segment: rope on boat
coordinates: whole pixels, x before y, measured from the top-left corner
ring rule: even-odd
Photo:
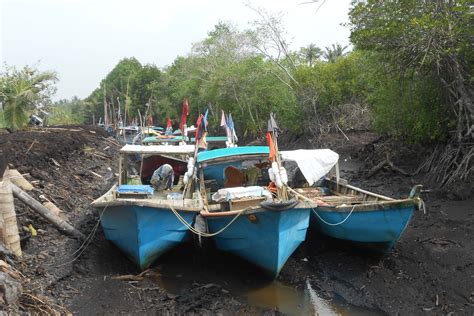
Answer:
[[[227,229],[243,212],[247,210],[247,208],[242,210],[236,214],[236,215],[228,224],[218,231],[214,233],[208,233],[197,230],[188,223],[178,212],[174,207],[170,205],[170,208],[175,215],[182,224],[186,226],[188,230],[189,230],[193,233],[199,236],[206,237],[212,237],[217,235],[221,233]]]
[[[353,206],[349,214],[341,221],[337,223],[330,223],[324,220],[317,212],[314,208],[310,207],[315,215],[325,224],[331,226],[337,226],[342,224],[347,221],[348,218],[350,217],[354,210],[356,205],[353,205]]]
[[[422,210],[425,215],[426,213],[426,205],[424,201],[420,197],[416,197],[415,199],[414,197],[414,201],[418,204],[417,205],[418,210]]]

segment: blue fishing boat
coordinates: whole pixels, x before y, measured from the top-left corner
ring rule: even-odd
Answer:
[[[119,172],[119,183],[115,185],[105,194],[93,202],[91,205],[101,210],[101,223],[106,239],[112,242],[128,256],[139,268],[144,269],[148,267],[163,253],[186,240],[188,236],[188,226],[192,225],[197,215],[203,209],[195,200],[183,198],[182,191],[156,191],[150,185],[128,184],[129,179],[135,179],[140,176],[132,176],[127,174],[127,155],[154,155],[158,154],[177,155],[186,155],[194,152],[194,146],[149,146],[127,145],[121,149]]]
[[[305,239],[309,223],[310,209],[302,203],[292,199],[285,201],[275,201],[272,195],[263,185],[269,182],[267,173],[269,149],[267,146],[253,146],[251,147],[237,147],[221,149],[199,153],[197,157],[198,170],[201,174],[201,178],[207,183],[218,182],[220,189],[214,192],[211,187],[212,200],[209,205],[214,209],[202,211],[201,215],[207,222],[208,231],[213,237],[216,247],[221,250],[234,254],[260,267],[272,277],[276,277],[290,256]],[[233,173],[228,174],[229,168]]]
[[[318,231],[330,237],[365,245],[380,250],[389,250],[395,245],[408,225],[415,209],[417,209],[420,202],[419,195],[422,186],[415,186],[407,199],[395,199],[363,190],[348,184],[342,180],[331,180],[325,179],[319,188],[298,189],[305,197],[310,197],[317,203],[312,207],[311,218],[312,225]]]
[[[311,224],[317,231],[334,238],[371,246],[380,249],[387,250],[394,246],[406,228],[412,216],[413,212],[422,202],[419,197],[421,186],[415,186],[408,197],[404,199],[396,199],[371,192],[349,185],[345,179],[339,179],[338,154],[328,149],[281,151],[283,160],[291,160],[296,162],[309,187],[292,190],[299,199],[305,202],[307,206],[311,208]]]

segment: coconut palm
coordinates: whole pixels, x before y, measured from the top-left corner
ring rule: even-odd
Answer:
[[[308,62],[310,68],[313,64],[314,60],[318,59],[322,54],[323,53],[321,49],[314,44],[312,43],[305,47],[301,48],[300,54],[301,58]]]
[[[348,47],[349,46],[344,46],[344,47],[337,43],[336,44],[332,44],[332,47],[325,47],[325,51],[323,54],[323,56],[328,62],[333,63],[335,62],[337,58],[341,57],[347,54],[348,53],[344,52]]]
[[[36,69],[28,67],[24,67],[21,71],[14,68],[10,68],[4,73],[0,74],[0,101],[2,104],[5,124],[9,127],[14,129],[22,127],[26,125],[28,121],[29,111],[41,104],[49,103],[51,94],[54,93],[53,83],[58,80],[55,72],[41,72]]]
[[[311,67],[314,60],[319,58],[322,54],[322,50],[314,44],[312,43],[308,45],[306,52],[306,58],[309,63],[309,64]]]

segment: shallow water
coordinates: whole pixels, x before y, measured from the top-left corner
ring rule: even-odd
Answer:
[[[193,283],[206,284],[216,284],[236,298],[249,304],[258,307],[277,310],[288,315],[378,315],[373,311],[348,305],[341,300],[334,299],[329,301],[321,297],[311,286],[309,281],[299,287],[288,284],[280,280],[272,280],[256,267],[234,256],[223,253],[215,249],[210,249],[196,253],[196,249],[191,246],[184,246],[176,249],[161,258],[157,266],[152,268],[160,273],[155,282],[169,292],[178,295],[190,288]]]

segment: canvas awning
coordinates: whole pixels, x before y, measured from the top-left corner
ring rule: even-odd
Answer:
[[[329,149],[314,149],[310,150],[300,149],[301,150],[285,151],[280,151],[283,160],[290,160],[295,161],[309,185],[312,185],[324,176],[337,164],[339,157],[337,153]]]
[[[181,145],[177,146],[171,145],[151,145],[147,146],[137,145],[128,145],[128,144],[121,148],[120,152],[123,153],[151,154],[190,154],[194,153],[195,149],[195,145]]]

